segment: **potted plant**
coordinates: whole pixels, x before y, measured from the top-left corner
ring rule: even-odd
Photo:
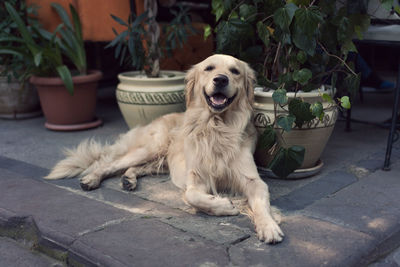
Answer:
[[[333,129],[337,114],[337,107],[350,108],[348,94],[357,91],[361,77],[356,72],[348,54],[357,50],[352,41],[355,36],[361,37],[363,31],[368,27],[370,19],[368,15],[362,14],[357,9],[359,2],[355,0],[345,6],[334,0],[328,1],[294,0],[290,1],[262,0],[230,1],[212,0],[213,12],[216,16],[217,24],[215,28],[218,52],[228,53],[250,63],[258,74],[257,80],[259,87],[255,92],[254,117],[260,136],[255,158],[258,164],[269,168],[276,176],[285,178],[296,170],[292,177],[306,176],[317,172],[322,165],[320,156]],[[334,97],[335,93],[340,93],[341,97]]]
[[[0,118],[13,119],[30,118],[41,114],[39,99],[36,91],[29,83],[25,83],[24,71],[25,67],[24,60],[19,56],[12,54],[0,54]],[[27,7],[24,1],[8,0],[7,1],[0,3],[0,41],[9,38],[13,35],[17,34],[16,26],[11,17],[5,9],[5,3],[9,3],[15,7],[17,13],[22,17],[26,17],[30,24],[37,23],[27,15],[33,13],[33,7]],[[17,44],[20,48],[22,46]]]
[[[116,37],[107,47],[111,47],[115,48],[115,57],[120,59],[120,64],[128,66],[137,70],[121,73],[118,77],[120,82],[117,87],[116,94],[117,100],[122,113],[129,127],[146,124],[156,118],[168,113],[175,112],[180,112],[185,110],[184,98],[184,73],[179,71],[160,70],[160,58],[165,55],[171,52],[177,45],[181,46],[186,40],[188,35],[194,31],[190,24],[190,20],[187,13],[188,9],[178,6],[179,12],[171,8],[171,13],[175,16],[173,20],[160,31],[160,27],[156,20],[157,12],[157,0],[146,1],[145,12],[139,15],[131,14],[127,22],[115,16],[111,15],[116,21],[126,28],[123,32],[118,33],[114,30]],[[162,30],[163,38],[159,38]]]
[[[69,5],[73,23],[71,22],[67,13],[59,4],[53,3],[52,6],[59,16],[62,22],[53,33],[49,33],[37,25],[26,25],[20,16],[10,4],[6,3],[6,8],[13,21],[17,26],[19,36],[14,36],[4,40],[1,52],[10,55],[16,55],[24,60],[26,77],[29,77],[30,81],[38,90],[40,101],[46,120],[45,127],[52,130],[78,130],[99,126],[102,122],[95,118],[97,84],[102,75],[100,71],[87,71],[86,57],[79,18],[73,6]],[[76,69],[71,71],[63,61],[66,57]],[[22,46],[14,46],[18,43]]]

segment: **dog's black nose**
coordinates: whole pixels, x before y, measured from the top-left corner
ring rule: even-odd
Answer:
[[[213,81],[215,86],[221,88],[222,88],[228,85],[229,81],[228,77],[225,75],[220,74],[214,78]]]

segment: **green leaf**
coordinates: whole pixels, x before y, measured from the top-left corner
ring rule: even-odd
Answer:
[[[251,24],[245,21],[235,18],[228,21],[221,21],[218,25],[216,29],[217,49],[218,52],[226,54],[234,54],[241,50],[241,47],[249,47],[252,42],[253,44],[254,36],[254,30]]]
[[[349,37],[351,33],[352,35],[352,31],[354,31],[359,39],[363,39],[363,32],[365,32],[368,28],[370,25],[370,16],[366,14],[351,14],[349,18],[350,25],[353,25],[353,29],[349,28],[350,32],[348,35]]]
[[[0,49],[0,54],[5,55],[12,55],[19,56],[23,57],[23,54],[20,52],[12,48],[3,48],[5,49],[1,48]]]
[[[394,9],[395,12],[399,15],[400,15],[400,6],[395,6]]]
[[[292,115],[287,115],[289,116],[283,116],[278,118],[277,121],[277,125],[284,129],[287,133],[288,132],[292,129],[293,123],[294,123],[296,118]]]
[[[65,65],[61,65],[56,68],[58,74],[62,80],[70,95],[73,95],[74,93],[74,88],[71,74],[67,66]]]
[[[331,95],[330,95],[326,93],[322,94],[322,99],[327,102],[331,103],[335,103],[334,102]]]
[[[107,43],[107,47],[106,45],[105,48],[109,48],[114,46],[118,44],[116,43],[123,43],[128,34],[128,31],[123,31],[108,44]]]
[[[293,3],[297,5],[298,6],[302,5],[303,6],[308,6],[310,4],[311,0],[287,0],[288,3]]]
[[[300,83],[301,85],[305,85],[312,77],[312,73],[311,70],[307,69],[308,68],[304,68],[294,72],[293,75],[293,80]]]
[[[281,178],[286,178],[290,174],[301,166],[304,160],[305,148],[301,146],[293,146],[289,148],[281,148],[275,156],[269,165],[269,167],[275,175]]]
[[[284,83],[286,88],[290,88],[293,84],[294,83],[293,80],[292,73],[290,72],[286,72],[288,73],[281,74],[278,78],[278,83],[281,87]]]
[[[24,43],[24,39],[12,36],[9,36],[5,37],[0,37],[0,42],[4,42],[8,43],[9,42],[13,42]]]
[[[273,101],[276,103],[282,104],[286,104],[288,102],[288,98],[286,94],[288,92],[284,89],[276,89],[272,95]]]
[[[313,115],[321,120],[322,120],[324,113],[323,109],[323,105],[319,102],[314,102],[316,103],[311,104],[311,108],[310,106],[311,112]]]
[[[314,90],[316,90],[320,88],[320,84],[312,83],[310,82],[306,84],[301,87],[301,90],[305,92],[310,92]]]
[[[109,15],[118,23],[123,26],[129,27],[128,26],[128,24],[122,19],[112,14]]]
[[[267,126],[263,132],[260,136],[258,142],[258,146],[263,149],[269,150],[276,142],[276,133],[272,126]]]
[[[301,128],[304,123],[310,121],[316,117],[312,114],[310,107],[310,103],[305,102],[299,98],[293,98],[289,103],[289,113],[294,116],[296,117],[295,123],[297,127]]]
[[[268,47],[269,45],[270,39],[269,41],[270,35],[270,33],[267,27],[263,22],[259,21],[258,23],[257,21],[257,31],[259,38],[263,41],[264,45]]]
[[[317,31],[318,29],[318,24],[323,21],[322,20],[322,16],[317,6],[312,6],[308,8],[301,8],[297,9],[294,15],[295,19],[295,26],[298,28],[302,29],[303,32],[309,37],[313,36]]]
[[[275,11],[273,17],[275,24],[279,26],[283,32],[289,32],[289,27],[291,23],[295,13],[298,8],[295,4],[291,3],[289,3],[285,5],[286,6],[280,8]]]
[[[36,44],[35,43],[28,29],[20,16],[17,11],[13,8],[11,4],[5,1],[5,5],[7,10],[10,15],[10,16],[16,24],[18,28],[19,32],[24,40],[27,44],[30,44],[29,48],[32,54],[34,54],[38,53],[38,49],[34,46]]]
[[[132,24],[130,28],[133,30],[141,30],[142,28],[142,26],[139,26],[143,23],[141,22],[145,22],[148,18],[148,11],[146,11],[144,12],[135,18],[135,19]]]
[[[302,64],[304,64],[305,63],[307,59],[307,55],[306,54],[304,51],[299,51],[296,56],[297,61],[301,63]]]
[[[225,10],[224,11],[224,7],[223,0],[212,0],[212,12],[216,17],[216,22],[218,22],[222,16]]]
[[[312,37],[307,36],[304,32],[300,27],[295,27],[292,36],[293,43],[301,50],[305,51],[308,55],[313,56],[315,52],[316,46],[316,40],[315,36],[310,36]]]
[[[348,96],[344,96],[339,99],[339,100],[342,107],[346,109],[350,109],[351,107],[350,98]]]
[[[252,22],[256,20],[256,18],[255,14],[257,13],[257,9],[255,6],[246,4],[241,4],[239,8],[239,16],[245,20],[247,20],[250,22]]]
[[[73,29],[73,27],[70,20],[69,16],[62,6],[60,4],[56,3],[51,3],[51,5],[56,11],[62,21],[68,28]]]
[[[38,52],[38,53],[34,55],[34,60],[35,66],[39,66],[41,64],[42,58],[42,54],[43,54],[42,52]]]
[[[344,80],[343,81],[343,88],[345,89],[353,95],[355,95],[358,90],[359,90],[361,77],[361,73],[359,73],[355,75],[353,74],[348,74]]]
[[[71,3],[69,6],[73,22],[74,26],[75,33],[76,37],[79,41],[81,45],[82,47],[83,45],[83,40],[81,24],[79,16],[76,10]]]
[[[207,40],[210,35],[212,34],[212,30],[210,25],[208,24],[204,26],[204,40]]]
[[[328,51],[336,51],[338,42],[337,39],[337,26],[333,25],[330,21],[325,21],[327,22],[321,23],[320,30],[320,35],[319,39],[321,43],[325,46]]]
[[[257,84],[258,84],[267,88],[276,90],[278,88],[276,84],[276,83],[273,82],[269,80],[264,76],[258,76],[257,79]]]

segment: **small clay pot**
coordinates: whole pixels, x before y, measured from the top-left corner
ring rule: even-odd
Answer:
[[[95,71],[89,71],[87,75],[76,76],[72,78],[74,85],[74,95],[69,94],[69,93],[61,79],[57,77],[44,77],[32,76],[29,81],[36,87],[38,92],[42,109],[46,119],[45,127],[52,130],[80,130],[98,126],[102,123],[95,116],[96,103],[97,99],[97,90],[98,82],[102,76],[102,72],[93,70]]]

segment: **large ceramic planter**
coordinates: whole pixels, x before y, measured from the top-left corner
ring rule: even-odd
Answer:
[[[22,119],[34,117],[40,115],[41,113],[40,105],[38,95],[36,89],[31,86],[28,82],[23,85],[15,80],[8,81],[8,78],[4,76],[0,76],[0,118],[9,119]]]
[[[314,169],[317,165],[321,166],[320,157],[327,143],[332,132],[337,118],[338,113],[337,106],[322,100],[321,93],[320,91],[296,93],[298,94],[295,96],[302,98],[305,102],[312,103],[319,101],[323,104],[324,112],[325,114],[322,121],[315,119],[310,122],[303,125],[301,129],[296,127],[289,132],[285,132],[283,136],[285,141],[288,146],[295,145],[300,145],[305,147],[305,157],[301,169],[314,171]],[[254,122],[259,134],[263,132],[266,126],[274,122],[274,103],[272,97],[273,91],[265,92],[255,90],[255,113]],[[265,149],[257,148],[255,155],[256,164],[262,167],[266,167],[271,159],[271,157]],[[276,115],[288,113],[282,109],[279,109]],[[294,93],[288,93],[289,101],[294,97]],[[332,91],[323,91],[322,93],[328,93],[332,95]]]
[[[89,71],[88,75],[77,76],[73,77],[74,89],[74,94],[70,96],[61,79],[57,77],[39,77],[35,76],[31,77],[30,82],[37,88],[43,112],[46,119],[45,127],[52,130],[70,131],[71,130],[81,130],[96,127],[100,125],[101,121],[95,117],[96,102],[98,81],[101,79],[102,75],[101,71]]]
[[[147,124],[153,120],[165,114],[176,112],[182,112],[185,110],[184,93],[184,81],[185,73],[176,71],[162,71],[160,78],[148,78],[141,72],[135,71],[122,73],[118,77],[120,82],[117,87],[116,94],[117,100],[121,111],[126,122],[130,128]]]

